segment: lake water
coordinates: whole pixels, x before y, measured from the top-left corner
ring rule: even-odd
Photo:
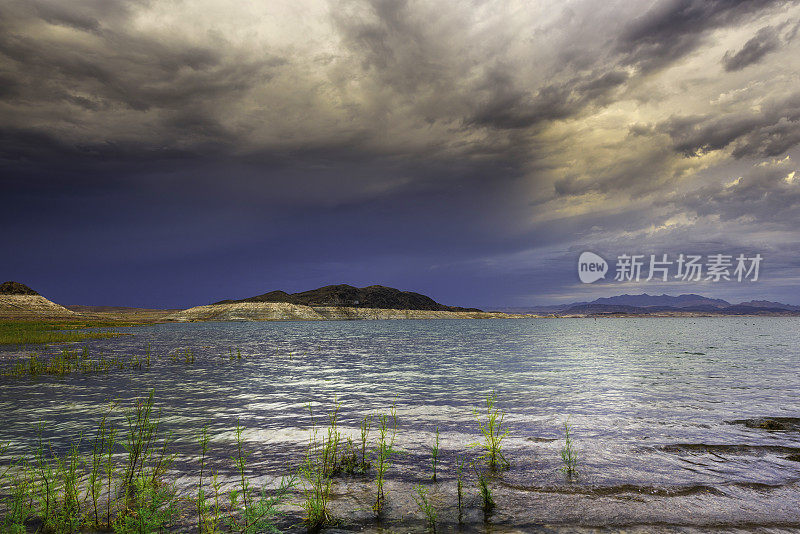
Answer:
[[[455,459],[458,453],[474,459],[478,430],[472,412],[493,389],[511,430],[504,447],[512,468],[492,481],[498,508],[485,524],[474,485],[469,482],[465,531],[576,531],[599,528],[649,531],[722,530],[792,531],[800,525],[800,431],[767,430],[733,422],[767,417],[800,418],[800,318],[725,318],[662,318],[221,323],[164,324],[129,329],[133,336],[84,342],[94,353],[143,354],[149,343],[154,356],[149,370],[60,378],[0,377],[0,442],[11,441],[16,453],[31,448],[37,421],[45,420],[56,449],[83,432],[90,433],[112,399],[124,406],[153,389],[167,429],[175,432],[179,472],[195,472],[197,431],[204,423],[211,426],[214,463],[226,470],[235,423],[239,418],[252,453],[252,475],[269,486],[301,460],[311,427],[310,402],[319,423],[338,401],[342,431],[355,437],[362,416],[386,411],[396,402],[400,454],[389,471],[386,520],[375,524],[370,509],[374,495],[373,476],[336,478],[334,508],[345,530],[424,530],[411,496],[413,483],[430,484],[444,530],[455,528]],[[560,470],[565,420],[572,426],[578,459],[578,478],[569,481]],[[431,485],[429,448],[438,425],[442,447],[439,483]],[[185,347],[195,350],[195,364],[178,363],[162,355]],[[19,348],[3,347],[0,354],[7,364],[22,354]],[[229,359],[239,350],[243,359]],[[191,477],[180,479],[190,488]]]

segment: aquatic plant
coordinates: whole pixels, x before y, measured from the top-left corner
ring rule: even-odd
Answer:
[[[483,437],[483,441],[470,444],[469,447],[479,447],[483,449],[484,453],[481,458],[485,459],[490,470],[494,471],[500,469],[505,469],[509,467],[509,463],[502,453],[502,441],[510,432],[509,428],[503,426],[505,416],[505,412],[496,407],[496,394],[494,391],[486,397],[486,402],[485,413],[481,414],[476,410],[472,411],[478,423],[479,429]]]
[[[368,416],[364,416],[359,424],[360,436],[360,443],[357,447],[352,438],[348,436],[342,450],[339,462],[340,469],[345,473],[350,475],[366,473],[372,464],[367,454],[367,446],[369,434],[371,427],[371,418]]]
[[[278,513],[277,506],[282,503],[289,491],[295,484],[295,476],[282,477],[279,487],[274,495],[269,496],[264,488],[255,500],[249,496],[251,486],[246,474],[247,460],[251,453],[244,450],[242,435],[244,430],[237,418],[235,430],[236,438],[235,454],[232,458],[238,477],[239,487],[229,492],[230,512],[226,522],[230,531],[246,534],[253,534],[266,531],[277,532],[274,522],[274,518]],[[239,499],[241,495],[241,506]]]
[[[336,457],[335,452],[338,447],[340,435],[336,427],[336,421],[338,410],[338,403],[329,416],[329,426],[326,433],[319,439],[319,432],[316,426],[311,405],[308,406],[312,416],[312,427],[307,450],[299,470],[304,500],[300,503],[305,513],[303,521],[309,530],[315,531],[333,522],[333,518],[328,507],[332,486],[332,478]]]
[[[245,534],[254,534],[262,532],[279,532],[274,523],[274,518],[281,513],[277,507],[284,502],[290,490],[295,486],[296,480],[296,476],[292,475],[287,477],[282,477],[277,490],[273,495],[268,495],[264,488],[259,495],[258,499],[253,500],[251,505],[243,515],[241,520],[238,525],[236,531]]]
[[[91,499],[94,521],[93,526],[100,527],[100,517],[98,505],[100,494],[102,490],[102,484],[101,475],[104,452],[106,428],[106,419],[108,414],[106,414],[101,421],[92,444],[92,451],[91,464],[88,482]]]
[[[361,451],[361,459],[360,468],[362,472],[366,472],[369,469],[371,464],[370,460],[367,456],[367,443],[369,434],[371,427],[371,417],[367,414],[362,420],[360,427]]]
[[[116,447],[116,442],[117,428],[109,427],[105,432],[104,468],[106,479],[107,490],[106,513],[106,519],[105,526],[111,525],[111,512],[113,499],[112,498],[112,485],[115,473],[114,454]]]
[[[488,519],[495,507],[495,502],[493,498],[492,492],[488,484],[488,480],[485,472],[476,469],[476,483],[479,490],[479,494],[485,519]]]
[[[130,489],[132,497],[129,501],[127,509],[117,517],[112,526],[115,534],[147,534],[160,532],[177,517],[179,511],[177,505],[177,490],[170,484],[161,484],[155,485],[150,477],[137,477],[133,479]]]
[[[323,439],[321,451],[323,471],[326,476],[332,476],[336,474],[340,471],[339,455],[338,453],[341,440],[341,433],[338,429],[337,423],[338,419],[338,414],[340,407],[340,403],[335,402],[334,407],[328,415],[327,437]]]
[[[385,479],[385,475],[390,465],[391,456],[398,452],[394,447],[397,431],[397,425],[396,408],[393,404],[389,415],[385,414],[380,415],[378,419],[379,423],[379,433],[376,463],[376,482],[377,494],[375,503],[372,508],[379,517],[382,513],[385,499],[385,492],[384,487]],[[391,416],[391,428],[389,421]]]
[[[436,531],[437,517],[437,511],[429,495],[428,489],[421,485],[415,485],[413,497],[418,509],[425,515],[427,527],[430,532],[435,533]]]
[[[210,473],[212,492],[213,490],[212,503],[206,510],[203,523],[199,527],[200,532],[213,533],[217,533],[222,522],[222,514],[223,508],[221,503],[222,483],[219,479],[217,469],[211,468]]]
[[[133,410],[126,413],[125,417],[127,424],[127,429],[123,446],[128,455],[122,478],[122,487],[126,496],[132,496],[135,488],[134,481],[140,476],[149,457],[153,443],[157,435],[159,421],[151,421],[154,391],[152,389],[146,400],[139,399],[136,403]]]
[[[463,457],[459,455],[456,460],[456,470],[457,492],[457,500],[458,520],[461,524],[463,513],[463,473],[464,461]]]
[[[7,467],[0,472],[0,487],[6,488],[9,479],[11,488],[10,495],[0,499],[0,508],[6,511],[0,523],[3,532],[16,533],[25,533],[25,523],[32,514],[33,504],[31,484],[28,474],[29,470],[18,461],[12,460]],[[10,447],[10,444],[0,445],[0,456],[4,456]],[[22,476],[15,472],[23,467]]]
[[[575,452],[571,433],[572,429],[568,419],[564,422],[565,438],[565,445],[561,451],[561,456],[563,464],[564,464],[561,469],[568,478],[573,478],[577,473],[577,457]]]
[[[81,479],[79,471],[81,464],[78,450],[80,442],[70,444],[69,452],[63,457],[55,457],[57,480],[57,487],[61,490],[56,493],[56,513],[54,517],[55,532],[76,532],[82,524],[81,509]]]
[[[174,362],[181,361],[187,364],[193,364],[195,361],[195,354],[193,349],[188,347],[181,349],[177,349],[171,356]]]
[[[60,353],[47,356],[37,353],[30,353],[26,359],[15,364],[7,371],[3,373],[7,376],[37,376],[42,375],[65,376],[74,372],[80,372],[84,374],[108,372],[115,369],[119,370],[128,369],[142,369],[142,363],[137,354],[126,359],[118,356],[107,358],[102,352],[97,359],[91,358],[88,347],[84,346],[80,349],[62,349]]]
[[[198,520],[198,529],[202,532],[206,523],[206,512],[207,514],[206,499],[203,484],[203,479],[205,471],[206,461],[208,450],[209,437],[208,432],[208,426],[207,424],[202,427],[199,442],[201,451],[200,460],[200,467],[196,500],[196,505]]]
[[[437,465],[439,453],[439,428],[437,424],[435,431],[435,440],[434,444],[431,448],[432,477],[431,477],[434,482],[437,480]]]
[[[359,457],[352,438],[348,436],[346,440],[345,444],[342,448],[341,455],[338,461],[341,471],[349,475],[357,473],[359,469]]]
[[[236,504],[236,496],[240,493],[242,496],[244,515],[248,517],[249,513],[247,495],[250,488],[250,484],[245,474],[247,459],[250,454],[243,451],[242,436],[243,429],[240,424],[238,417],[235,428],[236,438],[236,455],[231,459],[234,461],[236,470],[239,476],[240,487],[237,493],[232,491],[233,498],[231,499],[234,505]]]
[[[21,321],[0,321],[0,344],[38,344],[82,341],[88,339],[102,339],[131,334],[107,330],[103,331],[76,331],[80,329],[129,326],[134,326],[138,323],[90,322],[61,322]]]
[[[27,531],[25,525],[34,512],[32,494],[32,483],[25,472],[24,474],[12,476],[11,493],[9,497],[3,500],[3,507],[6,511],[5,515],[0,523],[2,527],[2,531],[12,534],[23,534]]]
[[[81,438],[71,442],[67,451],[59,456],[44,438],[45,423],[39,424],[35,451],[31,459],[12,459],[0,469],[0,510],[5,512],[0,518],[0,532],[24,532],[34,524],[39,532],[61,533],[112,529],[119,533],[160,532],[169,527],[174,528],[178,517],[178,499],[176,485],[165,478],[173,457],[171,433],[161,431],[158,412],[153,411],[153,391],[124,413],[124,434],[119,448],[116,438],[117,429],[111,424],[109,416],[115,405],[103,416],[91,442],[86,458],[80,454]],[[199,529],[204,533],[220,532],[225,525],[228,531],[250,534],[276,530],[274,519],[295,482],[295,475],[282,478],[278,489],[270,494],[264,489],[254,496],[250,495],[250,483],[246,476],[246,461],[250,453],[245,450],[242,427],[237,421],[234,462],[239,484],[227,494],[230,505],[224,507],[222,485],[215,470],[211,470],[212,503],[207,507],[203,484],[207,477],[208,429],[204,428],[201,437],[200,474],[196,502]],[[125,457],[118,471],[115,465],[115,454],[124,449]],[[6,455],[9,445],[0,446],[0,456]]]

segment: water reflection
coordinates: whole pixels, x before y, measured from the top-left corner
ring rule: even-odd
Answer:
[[[399,446],[405,451],[394,472],[394,484],[410,484],[426,478],[427,452],[436,425],[441,434],[444,481],[451,480],[455,456],[478,438],[472,411],[486,394],[495,389],[512,428],[507,455],[514,468],[505,475],[499,490],[507,505],[498,512],[497,522],[510,525],[567,524],[681,523],[722,526],[743,523],[793,525],[800,522],[800,513],[788,502],[797,502],[800,463],[786,458],[800,445],[800,432],[763,430],[730,421],[761,417],[799,416],[800,412],[800,376],[797,372],[800,318],[662,319],[217,323],[169,324],[132,329],[133,336],[87,342],[93,353],[143,354],[149,344],[156,355],[149,369],[88,376],[22,378],[0,377],[1,441],[11,441],[17,451],[30,447],[36,421],[44,420],[57,448],[82,433],[90,433],[112,400],[124,406],[153,389],[167,426],[178,435],[177,448],[187,467],[194,454],[197,429],[209,423],[215,460],[223,465],[235,422],[241,420],[260,472],[278,472],[299,459],[312,422],[339,401],[343,431],[356,435],[362,415],[385,411],[396,402],[400,426]],[[580,468],[579,483],[568,483],[559,471],[562,424],[568,416],[574,429]],[[187,347],[196,351],[195,364],[178,363],[162,355]],[[6,347],[0,353],[5,361],[17,357],[17,350]]]

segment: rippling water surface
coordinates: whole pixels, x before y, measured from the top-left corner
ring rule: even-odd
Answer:
[[[443,525],[455,525],[453,473],[456,455],[477,456],[468,445],[479,438],[472,410],[494,389],[511,430],[505,449],[512,468],[493,482],[498,507],[485,525],[473,486],[469,485],[468,529],[497,531],[605,527],[653,530],[728,529],[777,531],[800,528],[800,431],[755,428],[745,420],[800,417],[800,318],[646,318],[607,319],[217,323],[165,324],[129,329],[133,336],[85,342],[93,353],[143,354],[149,343],[154,356],[149,370],[60,378],[0,377],[0,440],[21,451],[31,446],[36,422],[44,420],[56,447],[95,427],[111,400],[127,405],[153,388],[167,428],[176,433],[177,469],[193,470],[196,431],[206,422],[215,436],[212,452],[218,465],[225,468],[235,420],[240,419],[253,454],[253,474],[267,483],[299,462],[310,433],[309,402],[319,420],[339,401],[342,429],[355,436],[361,417],[397,406],[401,454],[389,473],[388,515],[382,526],[370,521],[370,479],[352,478],[336,481],[336,509],[345,529],[422,529],[411,496],[411,486],[429,478],[429,448],[438,425],[442,442],[442,476],[433,491]],[[579,459],[577,480],[569,481],[560,471],[565,420],[571,423]],[[195,364],[175,362],[164,354],[188,347],[196,352]],[[6,363],[20,356],[20,349],[5,347],[0,352]]]

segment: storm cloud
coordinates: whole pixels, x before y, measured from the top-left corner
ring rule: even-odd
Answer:
[[[425,292],[448,304],[490,307],[582,299],[597,288],[578,287],[571,265],[581,250],[676,250],[680,246],[773,251],[776,265],[753,298],[783,295],[794,283],[788,250],[800,251],[800,240],[788,230],[797,222],[800,185],[795,178],[800,132],[799,51],[800,4],[794,1],[662,0],[650,3],[575,1],[561,3],[415,0],[348,0],[277,3],[170,2],[155,0],[10,0],[0,5],[0,164],[5,209],[0,213],[9,252],[1,276],[22,281],[62,302],[183,306],[278,289],[299,291],[327,283],[379,283]],[[714,297],[741,289],[720,285]]]

